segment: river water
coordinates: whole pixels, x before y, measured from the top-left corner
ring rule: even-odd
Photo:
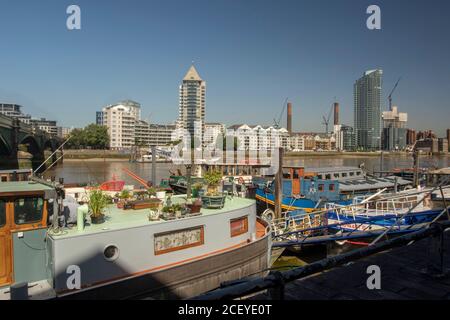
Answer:
[[[128,184],[138,185],[138,182],[127,175],[123,170],[125,168],[131,171],[147,181],[151,181],[151,163],[133,163],[126,161],[105,161],[98,159],[96,160],[70,160],[49,170],[45,173],[45,177],[49,178],[53,176],[58,179],[63,178],[66,183],[85,183],[90,182],[94,184],[98,184],[113,178],[124,180]],[[362,162],[365,168],[368,172],[379,171],[380,167],[380,158],[371,156],[354,156],[341,155],[337,156],[319,156],[291,158],[285,158],[285,165],[302,165],[306,167],[328,167],[351,166],[359,166]],[[394,168],[411,168],[413,165],[413,160],[411,156],[407,155],[390,155],[383,158],[383,169],[388,170]],[[446,167],[450,166],[450,155],[442,155],[440,156],[421,156],[419,161],[420,167]],[[170,171],[175,172],[179,168],[183,172],[185,171],[182,167],[168,163],[157,163],[156,176],[156,181],[169,177]]]

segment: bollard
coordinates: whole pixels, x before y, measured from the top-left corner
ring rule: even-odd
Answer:
[[[16,283],[10,286],[10,299],[13,300],[28,300],[29,296],[28,295],[28,283],[24,282],[20,282],[22,283]]]

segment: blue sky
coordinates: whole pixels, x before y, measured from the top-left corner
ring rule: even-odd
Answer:
[[[403,77],[393,99],[401,110],[409,113],[409,126],[418,129],[435,129],[441,136],[449,125],[450,113],[450,2],[443,0],[426,1],[302,0],[194,0],[190,1],[98,0],[45,0],[40,1],[0,0],[0,101],[23,104],[27,113],[58,120],[63,126],[83,126],[95,120],[95,111],[107,104],[124,99],[133,99],[141,103],[143,119],[150,117],[152,122],[170,122],[176,119],[178,110],[178,86],[193,59],[200,74],[207,82],[207,120],[228,123],[272,124],[279,115],[284,100],[287,96],[294,105],[294,129],[304,131],[322,131],[321,116],[327,113],[335,96],[341,104],[341,121],[352,125],[353,105],[353,83],[365,70],[380,68],[384,71],[383,97],[385,106],[389,92],[398,78]],[[366,8],[372,4],[380,5],[382,13],[382,30],[371,31],[366,28]],[[82,30],[69,31],[66,27],[66,7],[74,3],[81,7]]]

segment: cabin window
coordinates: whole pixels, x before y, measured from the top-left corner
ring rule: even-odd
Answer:
[[[113,245],[108,245],[104,250],[104,256],[107,261],[113,261],[117,259],[119,255],[119,250],[117,246]]]
[[[347,177],[347,173],[342,173],[342,177]]]
[[[30,197],[28,198],[19,198],[14,201],[14,219],[16,225],[21,225],[36,222],[42,221],[44,201],[42,197]]]
[[[354,172],[350,172],[350,174],[349,172],[350,176],[354,176]]]
[[[326,174],[325,178],[326,180],[330,180],[331,178],[331,174]]]
[[[165,254],[170,252],[189,248],[202,245],[204,244],[204,226],[199,226],[197,227],[183,229],[167,232],[156,234],[154,236],[154,249],[155,255]]]
[[[339,173],[334,173],[334,178],[339,178]]]
[[[0,227],[4,226],[6,223],[6,202],[2,200],[0,200]]]
[[[358,171],[356,172],[357,176],[360,176],[362,174],[360,173],[362,172]]]
[[[324,190],[324,184],[319,184],[318,186],[318,190],[319,192],[323,192]]]
[[[230,233],[231,237],[233,237],[238,236],[247,232],[248,232],[248,217],[246,216],[244,217],[242,217],[230,220]]]
[[[329,191],[335,191],[335,185],[334,184],[330,184],[329,187]]]

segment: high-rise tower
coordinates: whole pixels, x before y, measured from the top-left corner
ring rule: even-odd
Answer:
[[[383,70],[371,70],[364,73],[363,77],[357,80],[354,85],[354,126],[356,137],[356,144],[357,148],[361,148],[367,150],[378,150],[381,145],[381,101],[382,79]]]
[[[184,129],[188,131],[192,137],[197,137],[202,143],[205,129],[205,100],[206,82],[202,80],[194,66],[192,65],[186,74],[180,86],[179,116],[177,124],[178,128]]]

